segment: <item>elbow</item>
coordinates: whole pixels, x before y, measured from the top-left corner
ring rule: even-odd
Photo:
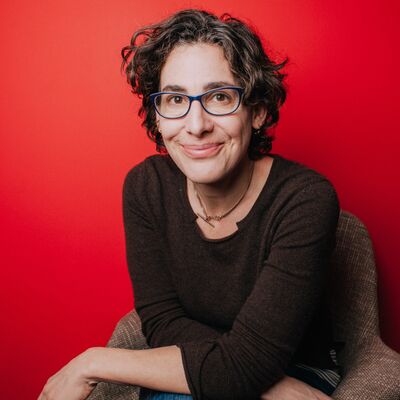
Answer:
[[[149,324],[142,324],[142,332],[145,338],[147,343],[150,348],[155,348],[162,347],[168,345],[162,340],[161,336],[157,334],[157,330],[152,328],[147,325]]]

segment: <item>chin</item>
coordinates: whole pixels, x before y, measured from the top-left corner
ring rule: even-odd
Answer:
[[[213,165],[208,166],[204,164],[202,166],[201,164],[197,166],[185,166],[182,171],[186,177],[190,180],[195,183],[202,184],[210,184],[216,182],[222,178],[223,174],[222,170],[221,170]]]

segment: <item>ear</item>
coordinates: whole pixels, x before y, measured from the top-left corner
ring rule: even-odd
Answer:
[[[260,104],[258,105],[253,107],[252,112],[252,127],[255,129],[259,129],[263,124],[264,123],[268,113],[267,108],[264,104]]]

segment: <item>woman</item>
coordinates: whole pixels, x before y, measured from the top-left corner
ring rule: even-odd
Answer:
[[[333,248],[339,208],[335,190],[326,178],[302,165],[270,153],[272,140],[268,129],[279,120],[279,109],[285,99],[284,76],[279,70],[287,63],[276,64],[265,54],[258,36],[244,23],[226,15],[220,18],[200,10],[184,10],[159,23],[135,32],[130,45],[123,49],[123,66],[134,92],[142,98],[141,114],[149,136],[157,143],[157,149],[167,154],[149,157],[130,171],[124,185],[124,217],[128,264],[133,284],[136,309],[141,319],[143,332],[151,349],[135,350],[92,348],[81,354],[48,381],[39,399],[85,399],[99,380],[141,385],[141,399],[272,399],[277,400],[328,399],[338,381],[337,368],[331,357],[332,346],[328,313],[324,297],[328,259]]]

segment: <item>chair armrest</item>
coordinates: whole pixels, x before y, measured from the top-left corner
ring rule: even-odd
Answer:
[[[357,354],[349,366],[346,367],[347,372],[335,391],[332,396],[336,400],[400,400],[400,355],[383,343],[379,336],[374,336],[352,354]]]
[[[120,319],[115,328],[112,335],[105,347],[116,348],[134,349],[138,350],[150,348],[147,344],[146,340],[142,332],[142,328],[141,321],[135,309],[133,309]]]
[[[117,324],[106,346],[110,348],[119,348],[139,350],[149,348],[141,329],[141,322],[139,317],[135,310],[132,310],[123,317],[121,319]],[[134,385],[112,383],[106,382],[99,382],[86,400],[138,400],[140,388]]]

